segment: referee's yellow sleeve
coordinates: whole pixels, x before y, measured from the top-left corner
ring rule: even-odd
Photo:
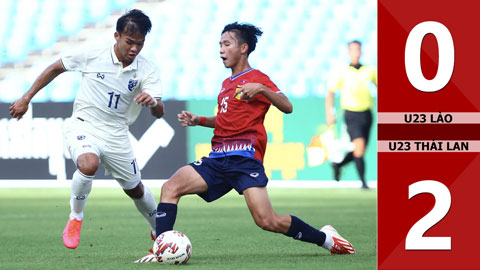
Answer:
[[[327,88],[329,92],[335,92],[343,87],[343,72],[339,72],[335,73],[333,78],[332,79],[328,81]]]

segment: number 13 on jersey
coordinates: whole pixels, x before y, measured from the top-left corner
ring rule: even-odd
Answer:
[[[459,149],[451,145],[475,145],[480,142],[480,96],[478,71],[480,35],[472,30],[480,26],[475,19],[480,8],[480,1],[462,1],[408,0],[400,1],[378,0],[378,67],[379,71],[378,100],[378,269],[480,269],[480,262],[477,258],[477,246],[480,236],[477,232],[480,227],[480,185],[480,148],[470,147]],[[449,115],[449,123],[440,123],[429,120],[443,113]],[[404,119],[406,115],[421,115],[425,121],[415,123]],[[408,145],[409,148],[394,148],[387,145]],[[470,118],[459,119],[468,114]]]

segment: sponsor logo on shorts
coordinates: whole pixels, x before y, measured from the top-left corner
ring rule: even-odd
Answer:
[[[86,199],[86,195],[82,195],[80,196],[76,196],[75,199],[78,200],[85,200]]]
[[[156,214],[156,218],[159,218],[166,217],[167,214],[164,212],[159,212],[157,213]]]
[[[250,173],[250,176],[254,178],[256,178],[260,175],[259,174],[258,172],[254,172]]]
[[[202,164],[202,160],[198,160],[193,163],[193,164],[197,166],[200,166]]]
[[[84,135],[79,135],[78,137],[77,135],[77,140],[83,140],[87,137]]]
[[[297,239],[301,239],[303,235],[302,234],[301,232],[297,232],[299,233],[293,238]]]

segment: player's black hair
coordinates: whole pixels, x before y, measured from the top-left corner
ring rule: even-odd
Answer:
[[[361,46],[363,44],[358,40],[353,40],[349,42],[348,41],[348,45],[355,43],[356,43]]]
[[[239,43],[240,44],[246,43],[248,46],[248,51],[247,55],[254,51],[257,43],[258,39],[263,33],[259,28],[251,24],[245,23],[239,23],[235,22],[225,26],[222,32],[222,34],[226,32],[234,32]]]
[[[144,14],[141,10],[136,9],[132,9],[120,17],[117,21],[116,27],[116,31],[121,35],[124,31],[131,34],[135,34],[139,32],[145,35],[151,30],[152,25],[150,20],[148,16]]]

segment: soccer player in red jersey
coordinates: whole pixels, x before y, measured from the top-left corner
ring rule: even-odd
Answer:
[[[200,117],[188,111],[183,111],[177,116],[182,126],[193,126],[198,125],[214,128],[214,135],[212,139],[212,150],[209,157],[191,163],[181,168],[163,185],[156,218],[156,235],[172,229],[176,218],[178,201],[183,196],[189,194],[197,194],[207,202],[213,201],[223,196],[233,188],[245,197],[246,202],[256,224],[264,230],[283,234],[290,237],[322,246],[334,254],[350,254],[355,253],[353,246],[339,234],[332,226],[328,225],[319,230],[312,227],[297,217],[289,215],[279,215],[275,213],[269,199],[266,187],[268,179],[264,171],[263,162],[267,141],[267,136],[263,122],[271,103],[284,113],[292,113],[293,107],[289,100],[265,74],[249,65],[248,56],[255,49],[257,38],[263,33],[257,27],[247,24],[232,23],[223,28],[220,44],[220,56],[226,68],[232,69],[232,76],[224,80],[218,98],[218,112],[216,116],[208,117]],[[147,255],[136,262],[151,261]]]

